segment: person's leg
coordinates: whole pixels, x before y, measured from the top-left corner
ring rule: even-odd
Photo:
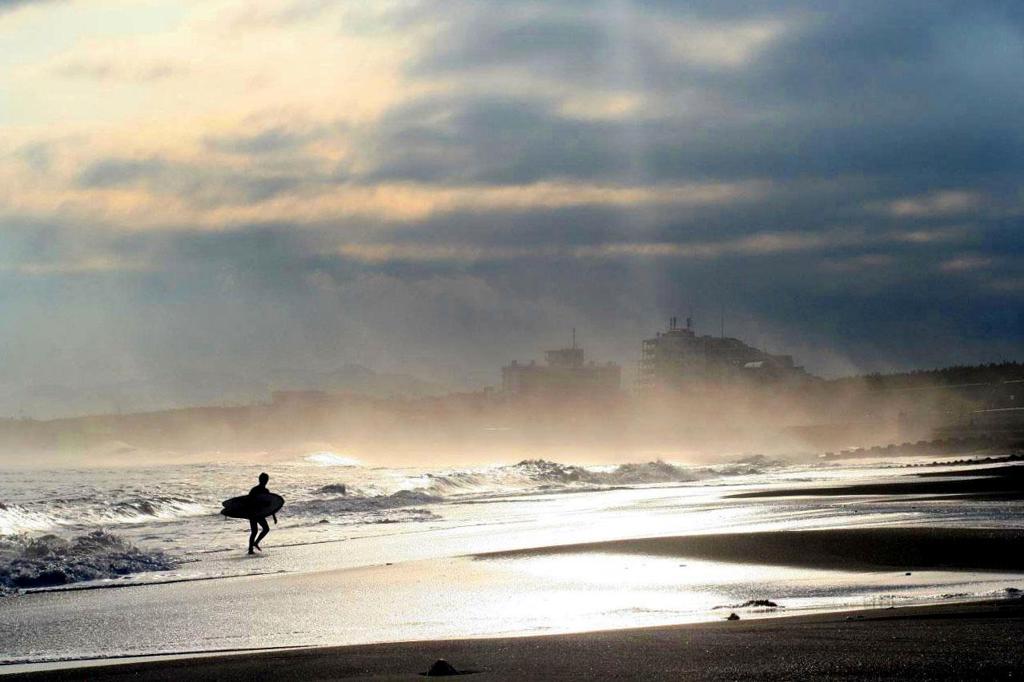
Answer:
[[[257,529],[257,520],[250,518],[250,533],[248,549],[248,553],[254,553],[254,547],[256,543]]]
[[[267,522],[266,518],[262,518],[257,521],[262,529],[255,541],[254,545],[256,549],[261,551],[259,545],[260,541],[269,533],[269,525]]]

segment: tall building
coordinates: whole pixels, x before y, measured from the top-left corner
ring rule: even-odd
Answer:
[[[771,354],[748,345],[738,339],[723,336],[717,337],[707,335],[699,336],[693,331],[692,319],[687,317],[685,329],[677,326],[677,318],[672,317],[667,331],[657,333],[655,337],[643,341],[639,377],[640,390],[661,389],[693,389],[746,381],[766,384],[785,383],[800,380],[808,376],[802,367],[795,366],[792,356]]]
[[[545,396],[552,397],[610,397],[616,395],[621,388],[621,366],[612,362],[601,364],[585,361],[584,350],[576,345],[574,331],[572,347],[546,351],[544,364],[535,363],[521,364],[517,360],[502,368],[502,386],[505,393],[523,397]]]

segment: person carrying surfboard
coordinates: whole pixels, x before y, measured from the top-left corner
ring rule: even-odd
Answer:
[[[248,553],[253,554],[255,550],[263,551],[259,545],[260,541],[268,534],[270,529],[265,516],[249,518],[251,531],[250,535]],[[269,492],[267,485],[270,476],[264,472],[258,476],[258,485],[253,487],[249,492],[249,497],[253,498],[266,496]],[[271,514],[273,518],[275,525],[277,524],[276,512]],[[257,536],[258,527],[262,529]]]
[[[277,494],[269,491],[266,486],[269,480],[269,475],[262,472],[259,476],[259,484],[251,489],[248,494],[236,497],[223,501],[220,513],[226,518],[246,519],[250,521],[250,533],[248,553],[252,554],[257,550],[261,551],[260,543],[270,530],[266,520],[267,516],[273,516],[275,524],[277,523],[276,513],[281,510],[284,504],[284,498]]]

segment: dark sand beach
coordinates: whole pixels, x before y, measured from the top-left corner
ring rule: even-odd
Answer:
[[[962,570],[1024,572],[1024,530],[914,527],[866,528],[699,535],[635,539],[543,547],[477,555],[479,559],[534,556],[592,552],[687,558],[737,563],[781,565],[820,569],[875,571]]]
[[[948,499],[979,500],[1024,500],[1024,465],[1010,465],[1001,467],[975,468],[952,472],[931,472],[908,474],[902,480],[874,483],[859,483],[851,485],[823,487],[800,487],[739,493],[729,496],[735,499],[816,496],[887,495],[940,495]]]
[[[471,679],[795,679],[822,678],[895,679],[1014,679],[1024,667],[1024,648],[1019,640],[1024,629],[1024,598],[1008,589],[1004,599],[923,606],[742,620],[717,622],[545,636],[389,643],[354,646],[267,651],[48,670],[11,676],[11,680],[241,680],[416,679],[438,658],[448,659],[458,670],[479,671]],[[638,539],[549,547],[476,555],[477,560],[601,552],[883,572],[947,569],[1024,572],[1024,530],[880,528],[709,535]]]
[[[780,618],[535,637],[397,643],[261,653],[58,670],[11,676],[12,680],[261,680],[300,681],[341,679],[416,680],[438,657],[448,659],[458,670],[479,671],[466,679],[837,679],[1017,679],[1024,667],[1024,650],[1019,639],[1024,629],[1024,602],[1020,598],[997,601]]]

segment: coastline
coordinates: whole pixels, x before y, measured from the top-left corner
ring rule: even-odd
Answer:
[[[1019,634],[1024,626],[1024,598],[778,617],[772,618],[540,636],[408,642],[213,655],[165,657],[161,660],[66,667],[2,676],[6,680],[231,680],[271,678],[278,680],[353,679],[419,679],[435,659],[446,658],[459,670],[478,672],[469,679],[677,678],[697,679],[852,677],[868,679],[1008,679],[1024,667],[1024,650],[1019,645]]]
[[[953,472],[917,472],[903,475],[899,479],[881,482],[844,485],[780,488],[731,494],[726,499],[739,499],[805,497],[884,496],[895,498],[902,496],[932,496],[936,499],[955,501],[1018,501],[1024,499],[1024,464],[1009,464],[996,467],[970,468]]]
[[[565,545],[557,545],[478,554],[473,557],[480,560],[590,553],[624,554],[712,560],[737,564],[781,565],[825,570],[870,571],[958,570],[1017,572],[1024,573],[1024,554],[1018,551],[1024,544],[1024,530],[968,528],[908,527],[869,527],[820,530],[800,530],[637,538]]]
[[[512,499],[476,527],[477,515],[452,505],[450,520],[430,528],[326,542],[309,533],[315,546],[282,536],[283,544],[258,559],[224,554],[202,565],[209,571],[239,571],[244,563],[263,575],[219,576],[177,584],[119,584],[148,590],[69,589],[28,595],[4,603],[0,629],[8,630],[1,676],[32,674],[38,679],[179,679],[314,678],[410,678],[443,656],[462,669],[486,670],[492,678],[834,676],[829,666],[839,661],[842,676],[866,664],[872,676],[927,677],[1000,677],[1008,627],[1020,631],[1024,533],[1002,507],[928,502],[892,496],[864,501],[833,498],[771,502],[731,500],[728,493],[695,498],[654,487],[548,497],[526,506]],[[1019,470],[968,470],[955,481],[970,484],[1004,477],[1019,481]],[[879,652],[923,662],[923,672],[890,666]],[[950,643],[958,667],[950,668],[936,642]],[[943,623],[937,635],[915,629],[921,620]],[[914,483],[945,478],[928,472],[907,478]],[[778,601],[778,612],[757,610],[757,602]],[[898,612],[866,610],[903,603]],[[883,624],[866,630],[857,625],[866,619]],[[722,623],[733,609],[741,621]]]

